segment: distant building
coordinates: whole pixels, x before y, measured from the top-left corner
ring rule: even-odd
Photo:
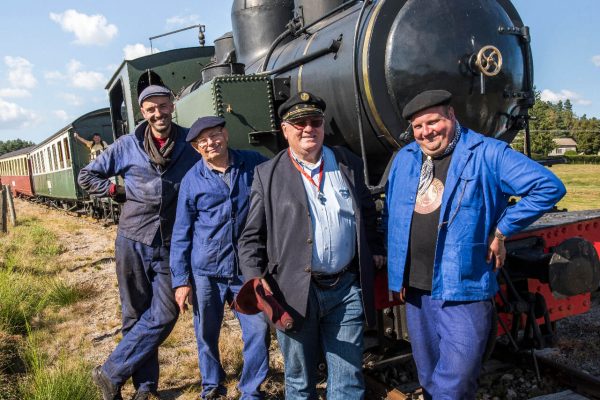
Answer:
[[[564,155],[568,151],[577,151],[577,143],[571,138],[556,138],[553,140],[555,144],[555,148],[547,155],[551,156],[555,156]]]

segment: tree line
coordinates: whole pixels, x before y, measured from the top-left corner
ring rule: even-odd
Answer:
[[[17,140],[0,141],[0,155],[1,155],[25,148],[31,146],[36,144],[30,141],[26,141],[19,139],[15,139]]]
[[[535,104],[529,112],[530,117],[531,149],[532,153],[545,156],[555,148],[554,138],[573,138],[577,144],[577,152],[589,155],[597,155],[600,151],[600,119],[595,117],[589,118],[585,115],[579,117],[574,113],[572,104],[569,99],[555,103],[542,100],[540,91],[535,90]],[[512,146],[516,149],[522,151],[523,147],[522,132],[513,141]]]

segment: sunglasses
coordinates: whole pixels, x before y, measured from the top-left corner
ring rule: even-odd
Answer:
[[[306,119],[295,121],[286,121],[287,124],[291,125],[295,128],[301,130],[299,129],[303,129],[309,125],[313,128],[318,128],[322,126],[323,126],[324,120],[325,119],[320,118],[318,119]]]

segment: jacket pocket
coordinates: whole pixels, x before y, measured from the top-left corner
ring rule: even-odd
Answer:
[[[483,200],[481,195],[482,191],[480,180],[478,175],[471,175],[469,176],[461,176],[459,179],[458,200],[457,204],[458,208],[481,208],[483,204]]]
[[[461,281],[475,281],[479,282],[486,273],[490,271],[491,267],[491,263],[487,263],[486,259],[487,255],[488,247],[487,243],[466,243],[464,244],[459,244],[460,276]]]
[[[203,275],[206,273],[216,273],[218,268],[217,261],[219,249],[219,241],[207,240],[205,241],[194,245],[196,260],[193,264],[197,271]]]

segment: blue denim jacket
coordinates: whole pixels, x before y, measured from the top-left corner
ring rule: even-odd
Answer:
[[[151,161],[143,146],[143,136],[148,122],[144,122],[137,127],[134,132],[119,138],[92,162],[81,170],[78,179],[79,185],[91,195],[107,196],[110,185],[109,178],[116,175],[123,177],[127,201],[123,204],[119,221],[118,234],[132,240],[151,246],[159,228],[163,245],[169,246],[175,215],[176,205],[180,182],[189,169],[200,159],[200,155],[184,140],[189,129],[173,124],[173,128],[178,130],[177,138],[169,165],[162,173]]]
[[[224,277],[230,278],[241,274],[238,268],[237,243],[245,224],[249,208],[249,198],[255,166],[268,159],[256,152],[229,150],[232,161],[230,176],[230,187],[202,161],[198,162],[183,179],[177,206],[177,212],[171,247],[170,263],[172,274],[172,284],[174,288],[188,284],[190,273],[201,276]]]
[[[565,187],[555,175],[543,166],[510,148],[506,143],[464,129],[453,153],[445,184],[438,228],[436,250],[433,269],[432,298],[437,299],[459,301],[490,299],[499,289],[492,264],[486,262],[489,239],[496,227],[506,236],[511,236],[528,226],[561,199],[566,192]],[[417,143],[413,142],[402,149],[395,158],[388,181],[386,199],[389,289],[399,292],[403,286],[404,271],[409,249],[409,236],[422,160],[421,151]],[[521,200],[511,207],[507,207],[509,196],[520,196]]]

